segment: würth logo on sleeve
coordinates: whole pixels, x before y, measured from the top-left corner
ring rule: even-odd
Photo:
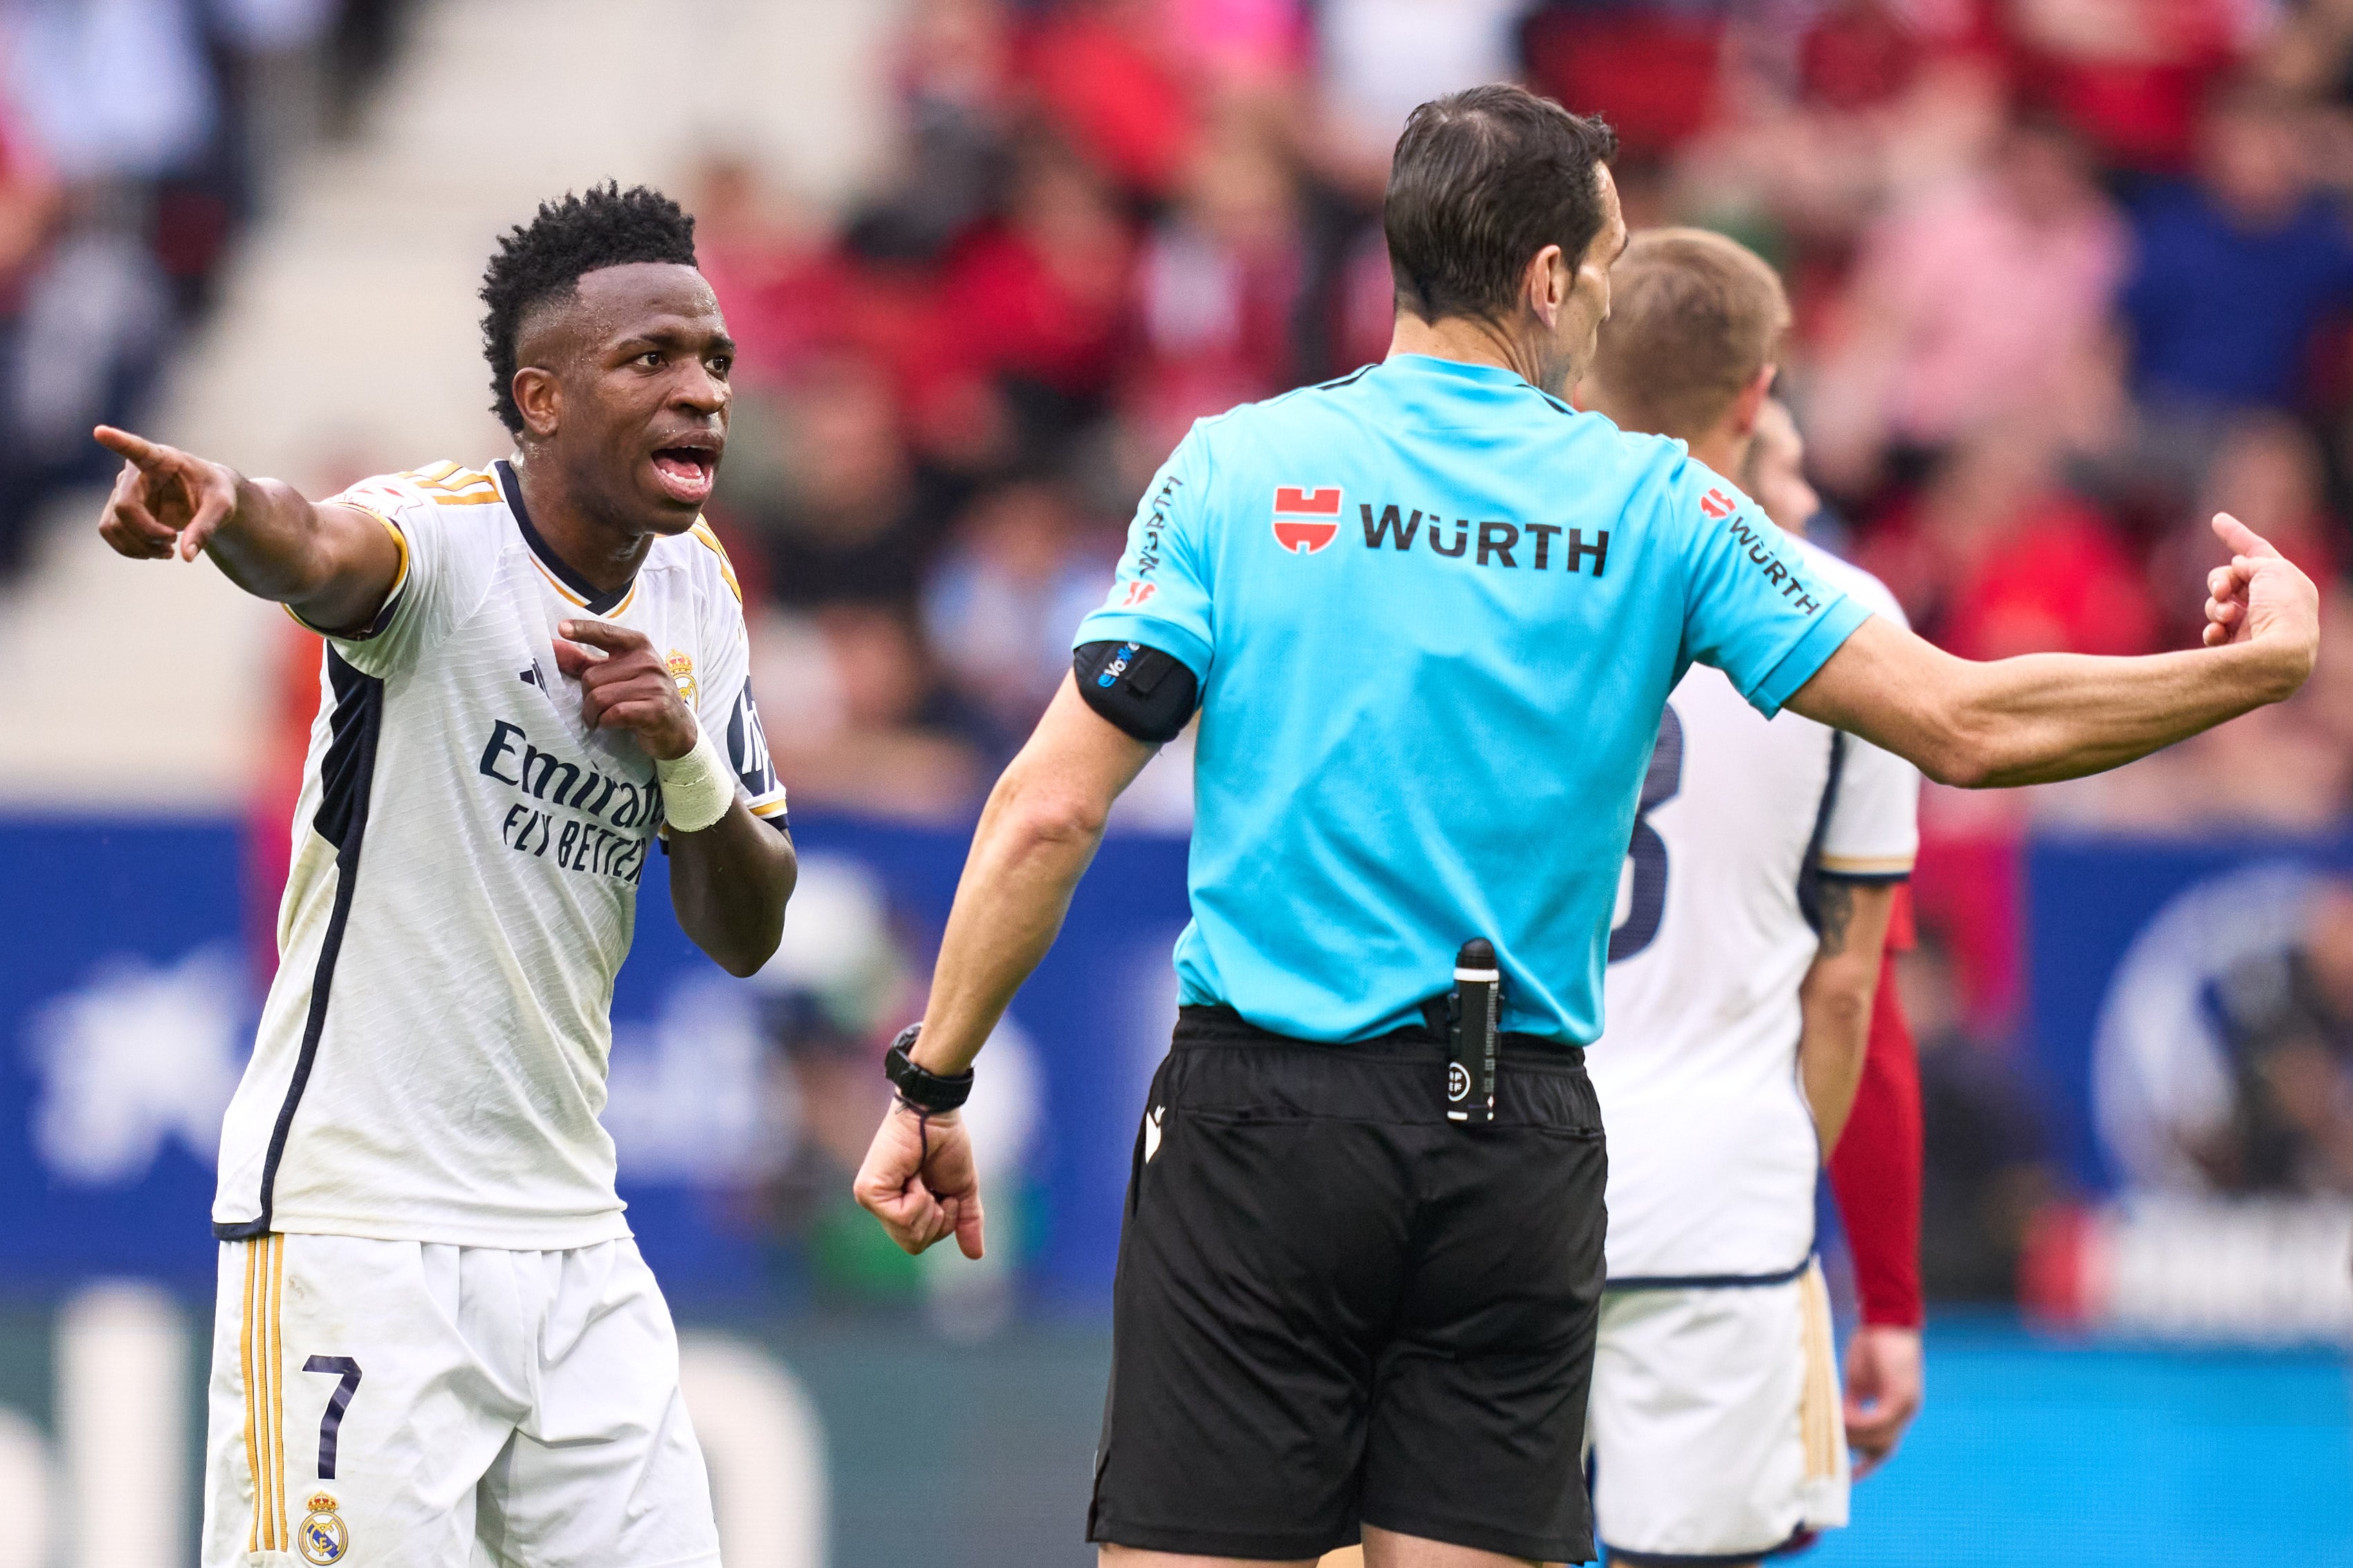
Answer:
[[[1715,520],[1721,520],[1730,515],[1736,508],[1736,503],[1717,489],[1710,489],[1702,499],[1701,506],[1704,514]]]
[[[1275,539],[1285,551],[1298,554],[1313,554],[1329,546],[1337,535],[1343,503],[1343,490],[1338,487],[1316,489],[1280,486],[1274,489],[1271,526]]]

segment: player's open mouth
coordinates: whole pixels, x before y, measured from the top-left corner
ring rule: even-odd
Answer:
[[[712,490],[718,453],[708,448],[680,446],[657,449],[652,456],[652,465],[664,491],[672,499],[684,504],[702,505]]]

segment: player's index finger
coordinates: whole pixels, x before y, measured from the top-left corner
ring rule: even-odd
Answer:
[[[566,621],[554,629],[565,637],[596,649],[596,658],[606,658],[613,654],[628,654],[654,646],[641,632],[607,621]]]
[[[608,652],[625,651],[643,641],[642,635],[611,623],[594,619],[572,619],[563,623],[557,627],[560,635],[573,641],[588,645]]]
[[[164,449],[131,432],[102,424],[93,429],[93,437],[99,443],[145,470],[151,471],[168,465]]]

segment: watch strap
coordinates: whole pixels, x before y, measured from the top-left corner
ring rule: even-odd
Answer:
[[[909,1053],[919,1037],[921,1026],[918,1022],[902,1030],[886,1052],[884,1069],[899,1098],[922,1113],[938,1113],[959,1109],[969,1098],[976,1077],[971,1068],[954,1075],[937,1075],[913,1062]]]

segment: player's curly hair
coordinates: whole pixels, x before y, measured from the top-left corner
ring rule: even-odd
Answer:
[[[581,275],[612,266],[649,262],[695,265],[694,219],[672,199],[643,184],[623,191],[610,181],[579,195],[568,193],[559,201],[543,203],[528,226],[519,226],[501,237],[485,272],[480,297],[489,309],[482,321],[483,347],[492,373],[493,412],[511,433],[520,436],[526,427],[511,389],[517,364],[517,336],[523,315],[536,303],[572,291]]]

